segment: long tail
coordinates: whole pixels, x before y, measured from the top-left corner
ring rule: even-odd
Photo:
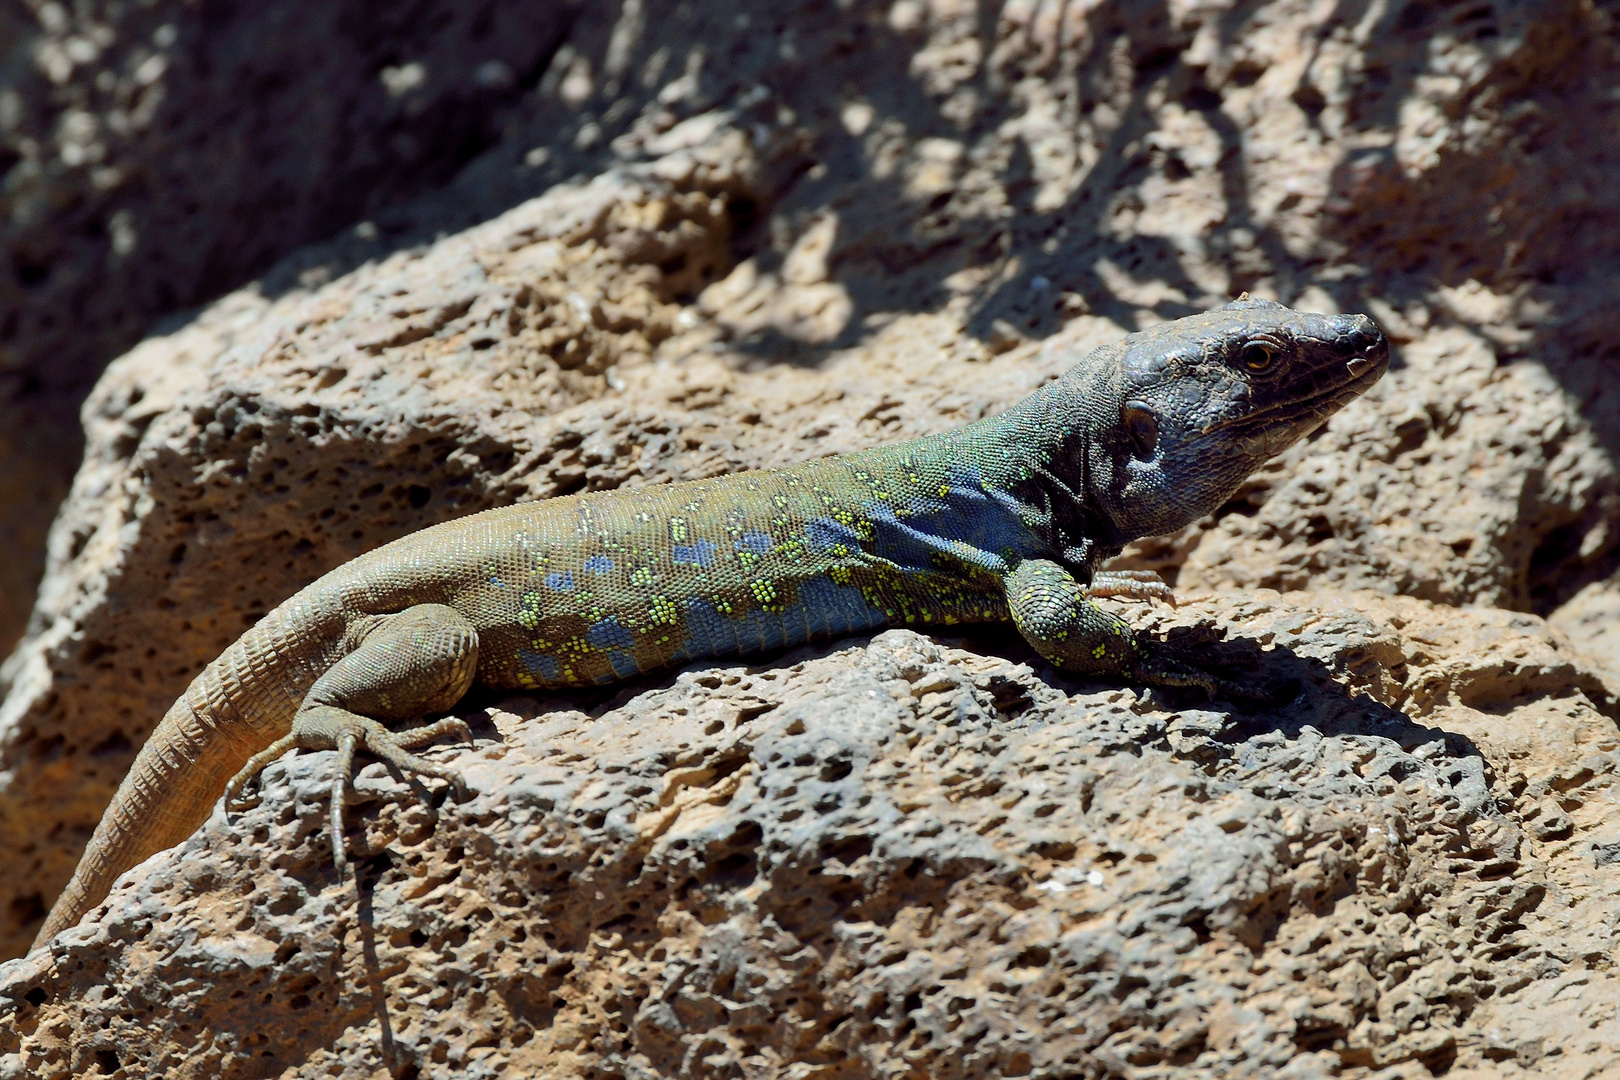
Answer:
[[[87,911],[105,898],[118,875],[151,855],[186,839],[208,816],[224,784],[221,778],[231,776],[259,747],[241,737],[253,733],[248,725],[215,726],[192,709],[188,693],[174,704],[143,747],[101,819],[67,887],[61,892],[29,950],[38,950],[61,930],[74,926]]]
[[[183,841],[207,819],[227,780],[254,754],[288,730],[300,699],[341,646],[342,626],[323,626],[296,596],[256,625],[200,673],[147,739],[103,815],[67,887],[57,899],[29,950],[36,951],[105,898],[118,875],[155,853]]]

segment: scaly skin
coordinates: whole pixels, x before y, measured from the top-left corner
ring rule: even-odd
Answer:
[[[34,944],[37,949],[103,899],[118,873],[195,831],[224,787],[230,807],[262,767],[291,747],[339,749],[332,808],[334,856],[342,868],[341,807],[354,752],[362,745],[402,770],[453,779],[453,772],[406,752],[440,735],[467,731],[456,719],[397,734],[381,723],[445,711],[476,681],[494,688],[542,689],[606,683],[712,656],[749,653],[900,624],[944,625],[1010,619],[1040,654],[1070,672],[1249,696],[1095,606],[1093,595],[1170,598],[1154,575],[1093,571],[1133,538],[1172,531],[1221,505],[1255,468],[1311,431],[1378,379],[1388,364],[1386,339],[1365,316],[1320,317],[1244,297],[1225,308],[1152,328],[1097,352],[1009,411],[953,432],[794,466],[642,490],[593,493],[488,511],[405,537],[334,570],[281,604],[200,674],[146,742]]]

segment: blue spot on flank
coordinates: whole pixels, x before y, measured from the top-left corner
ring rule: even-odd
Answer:
[[[705,540],[700,540],[690,545],[673,545],[671,553],[672,562],[677,565],[692,565],[707,568],[712,562],[717,548],[715,544]]]
[[[572,573],[567,571],[549,573],[544,580],[547,587],[555,591],[571,591],[574,587],[574,583]]]
[[[858,537],[852,527],[829,517],[819,517],[806,522],[806,538],[813,548],[822,552],[828,551],[841,544],[852,552],[860,549]]]
[[[609,557],[599,555],[588,558],[583,565],[583,569],[587,572],[594,574],[609,573],[613,568],[613,562]]]
[[[945,498],[919,500],[903,522],[888,504],[875,501],[862,508],[875,527],[871,552],[911,572],[927,572],[930,552],[942,552],[984,569],[1004,573],[1008,569],[1005,552],[1029,557],[1041,553],[1040,542],[1023,519],[1019,504],[1000,490],[987,491],[970,475],[953,476]]]
[[[745,550],[757,555],[763,555],[767,553],[774,547],[774,543],[769,534],[757,531],[751,531],[744,534],[736,543],[736,550],[741,551]]]
[[[685,626],[688,634],[681,646],[680,652],[684,658],[696,658],[762,651],[803,640],[802,636],[792,641],[785,636],[783,616],[755,609],[732,615],[723,615],[708,602],[700,599],[692,599],[685,604]]]
[[[818,576],[800,585],[798,594],[799,608],[803,615],[807,637],[833,636],[869,632],[888,623],[885,613],[866,602],[858,588],[838,585],[824,576]]]
[[[821,576],[800,583],[796,601],[780,613],[752,609],[734,616],[721,615],[709,602],[699,599],[688,600],[685,605],[687,637],[673,660],[751,653],[802,643],[815,637],[871,631],[888,623],[884,613],[868,604],[857,588],[837,585]]]
[[[694,658],[725,655],[736,652],[739,646],[736,624],[717,610],[711,603],[700,599],[687,600],[685,623],[688,635],[682,647],[686,656]]]
[[[586,639],[589,644],[598,649],[630,649],[635,642],[632,633],[618,621],[616,617],[611,616],[594,624],[587,630]]]
[[[559,668],[556,659],[550,656],[524,649],[519,651],[518,656],[519,661],[528,672],[536,674],[549,681],[556,681],[559,674]]]
[[[733,618],[737,641],[737,652],[744,653],[772,650],[791,643],[787,637],[782,614],[762,611],[756,608],[748,610]]]

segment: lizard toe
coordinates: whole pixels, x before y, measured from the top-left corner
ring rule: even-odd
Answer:
[[[224,794],[224,801],[227,811],[250,809],[261,801],[256,787],[260,772],[298,745],[296,737],[290,733],[254,755],[242,767],[227,783]],[[254,790],[246,791],[250,784],[254,784]]]
[[[1177,604],[1174,590],[1154,571],[1118,570],[1097,572],[1085,588],[1086,595],[1093,597],[1109,597],[1148,601],[1159,601],[1176,608]]]

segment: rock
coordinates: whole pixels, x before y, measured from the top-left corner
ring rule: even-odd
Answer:
[[[429,4],[392,14],[362,3],[252,5],[217,9],[176,0],[141,3],[14,4],[0,15],[0,368],[0,469],[8,558],[0,579],[0,650],[8,650],[22,629],[40,574],[46,527],[78,464],[77,408],[104,365],[166,317],[214,298],[260,274],[290,251],[376,217],[391,236],[424,227],[398,212],[401,199],[438,187],[499,138],[506,109],[537,81],[575,13],[571,4]]]
[[[102,1070],[306,1076],[416,1069],[422,1077],[550,1070],[567,1075],[728,1071],[788,1074],[820,1061],[860,1075],[1107,1075],[1154,1067],[1207,1076],[1311,1075],[1419,1064],[1437,1072],[1536,1056],[1532,1034],[1480,1022],[1535,1003],[1539,1031],[1573,1030],[1598,1002],[1620,1001],[1620,983],[1581,960],[1616,947],[1605,898],[1620,882],[1620,863],[1588,854],[1613,831],[1604,809],[1620,763],[1613,692],[1537,617],[1477,614],[1373,593],[1257,594],[1237,606],[1207,601],[1153,620],[1174,639],[1202,640],[1256,681],[1287,685],[1284,704],[1255,711],[1067,681],[1005,633],[947,642],[900,630],[754,664],[704,664],[653,687],[463,709],[478,744],[432,751],[463,769],[470,793],[451,799],[367,767],[347,814],[353,878],[337,880],[325,829],[333,753],[300,754],[270,768],[261,805],[228,821],[220,811],[191,840],[127,873],[104,906],[45,953],[0,967],[0,1060],[39,1078]],[[1613,1065],[1620,1044],[1600,1030],[1564,1049],[1567,1064]],[[1548,812],[1571,822],[1561,836],[1536,833]],[[1552,994],[1581,970],[1580,995]]]
[[[12,661],[13,687],[3,711],[12,763],[0,827],[31,867],[7,931],[18,945],[31,915],[66,880],[88,833],[167,700],[231,639],[304,582],[395,535],[518,498],[619,482],[632,471],[660,474],[674,417],[608,405],[572,415],[565,407],[606,388],[602,350],[621,355],[669,333],[676,310],[663,291],[681,280],[655,268],[678,255],[697,268],[725,252],[724,199],[718,194],[671,191],[658,181],[612,177],[529,204],[428,254],[403,253],[320,291],[268,300],[251,290],[228,298],[176,334],[148,341],[112,366],[85,408],[92,447],[54,537],[56,561],[42,607],[50,615]],[[99,671],[83,681],[68,672]]]
[[[1620,671],[1620,576],[1612,576],[1607,579],[1587,584],[1568,601],[1552,614],[1550,621],[1573,639],[1578,640],[1591,656],[1610,671]]]
[[[203,1073],[435,1070],[788,1071],[850,1061],[856,1073],[1115,1075],[1134,1070],[1253,1076],[1440,1072],[1614,1068],[1601,1013],[1615,1000],[1605,906],[1620,848],[1605,819],[1615,749],[1611,602],[1620,550],[1611,331],[1620,199],[1610,93],[1620,72],[1611,14],[1571,0],[1461,11],[1398,4],[1353,22],[1339,9],[1275,0],[1256,8],[1008,3],[996,17],[947,2],[823,5],[587,5],[532,91],[503,112],[500,139],[446,184],[276,264],[263,278],[151,336],[109,368],[85,407],[87,457],[51,537],[51,564],[0,715],[0,945],[21,952],[149,727],[195,672],[271,605],[332,566],[403,532],[504,501],[702,476],[869,446],[968,422],[1018,400],[1095,345],[1249,290],[1317,310],[1369,310],[1397,343],[1392,374],[1202,523],[1127,550],[1122,564],[1160,567],[1194,605],[1132,617],[1301,695],[1256,711],[1064,682],[1003,636],[931,641],[901,632],[744,665],[721,660],[618,696],[467,705],[484,741],[462,759],[476,781],[469,801],[435,803],[369,772],[349,840],[368,854],[357,883],[333,879],[322,832],[327,757],[297,757],[275,771],[266,805],[151,861],[56,950],[9,967],[0,1075],[190,1066]]]

